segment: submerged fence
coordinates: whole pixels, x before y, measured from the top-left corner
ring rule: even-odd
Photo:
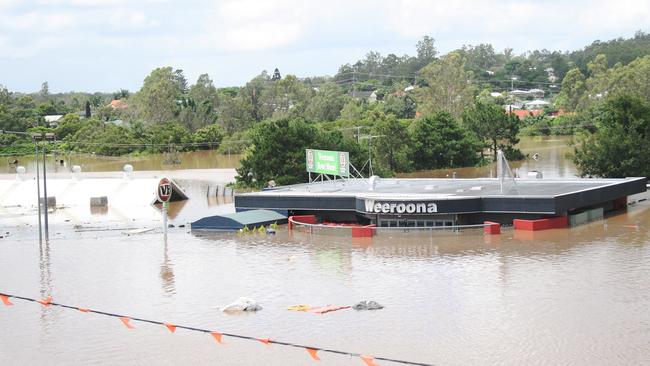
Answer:
[[[288,220],[289,224],[289,230],[298,230],[315,234],[340,235],[351,235],[354,237],[371,237],[380,233],[411,232],[445,233],[458,232],[462,230],[481,229],[486,233],[495,234],[500,233],[500,224],[489,222],[478,224],[435,226],[386,226],[366,225],[351,224],[331,223],[326,222],[320,223],[317,222],[315,216],[309,215],[301,216],[290,216]]]

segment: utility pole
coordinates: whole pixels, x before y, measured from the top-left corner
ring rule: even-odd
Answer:
[[[42,244],[42,230],[41,211],[40,188],[40,180],[39,157],[39,153],[38,144],[35,143],[35,157],[36,173],[37,193],[38,215],[39,237],[39,244]]]
[[[54,140],[54,133],[36,133],[30,134],[26,132],[18,131],[14,131],[0,130],[0,134],[10,134],[26,136],[30,136],[34,142],[35,152],[36,177],[37,189],[38,220],[39,232],[39,244],[42,244],[43,234],[42,236],[43,228],[42,230],[41,211],[40,185],[39,152],[39,148],[38,141],[45,140]],[[47,226],[47,206],[46,207],[45,213],[46,221]],[[44,170],[45,170],[45,165],[43,166]],[[47,235],[46,236],[46,240],[48,240]],[[46,204],[47,205],[47,200],[45,200]],[[44,147],[42,151],[45,151]],[[45,175],[44,178],[45,181]],[[46,231],[47,234],[47,228]]]
[[[35,142],[36,148],[37,183],[38,189],[37,187],[39,210],[39,238],[42,242],[41,225],[41,203],[40,192],[39,171],[38,167],[39,163],[38,150],[38,142],[44,141],[42,142],[52,141],[56,138],[54,133],[46,133],[43,132],[39,133],[35,133],[31,134],[33,141]],[[43,160],[42,162],[43,166],[43,187],[44,197],[43,201],[44,211],[44,230],[46,243],[49,241],[49,231],[48,208],[46,165],[46,149],[45,144],[42,146]]]
[[[49,217],[48,208],[47,182],[46,177],[46,149],[45,145],[42,146],[43,158],[43,182],[44,204],[44,229],[46,241],[49,241],[49,226],[48,215]]]
[[[368,139],[368,144],[369,158],[368,163],[369,161],[369,170],[370,176],[373,176],[372,159],[371,142],[373,138],[385,137],[385,135],[367,135],[362,137],[362,139]]]

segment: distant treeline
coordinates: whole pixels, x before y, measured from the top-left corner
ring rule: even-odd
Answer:
[[[414,56],[369,52],[363,59],[342,65],[334,76],[299,78],[290,74],[283,76],[278,68],[271,73],[264,71],[241,87],[216,88],[208,74],[203,74],[192,84],[186,79],[182,70],[171,67],[156,68],[146,77],[141,88],[134,92],[122,89],[113,93],[50,93],[48,83],[44,82],[40,91],[32,94],[13,93],[0,85],[0,129],[21,132],[47,131],[56,133],[58,149],[109,155],[226,147],[232,152],[245,152],[250,159],[259,152],[264,134],[260,129],[271,128],[276,121],[300,121],[322,133],[336,133],[341,144],[326,142],[324,146],[363,150],[375,155],[377,168],[387,174],[415,169],[429,169],[482,163],[500,147],[512,158],[524,157],[515,149],[518,134],[556,134],[595,133],[598,127],[595,117],[604,103],[623,94],[646,102],[650,97],[650,35],[639,31],[632,38],[593,42],[581,50],[569,52],[537,50],[516,56],[511,49],[496,52],[491,44],[467,45],[443,55],[438,53],[433,37],[425,36],[417,43]],[[520,119],[509,113],[512,106],[525,101],[507,92],[513,89],[539,89],[550,105]],[[29,153],[30,140],[17,135],[2,134],[0,138],[1,153]],[[423,141],[440,141],[441,136],[461,147],[456,157],[433,151]],[[292,142],[274,146],[289,152],[297,160],[304,143]],[[259,182],[275,175],[246,171]],[[428,123],[447,132],[422,127]],[[57,121],[51,115],[66,115]],[[404,146],[391,143],[398,138]],[[301,180],[301,175],[286,181]],[[418,143],[428,147],[418,150]]]

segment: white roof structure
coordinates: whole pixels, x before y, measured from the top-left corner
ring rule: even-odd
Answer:
[[[541,100],[537,99],[530,102],[525,103],[525,105],[530,106],[541,106],[550,105],[550,103],[543,100]]]
[[[64,116],[62,115],[47,115],[45,116],[44,117],[45,121],[49,123],[51,122],[55,122],[59,120]]]

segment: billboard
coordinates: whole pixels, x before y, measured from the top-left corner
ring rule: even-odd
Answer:
[[[309,172],[332,175],[336,175],[344,177],[349,177],[349,153],[345,152],[321,150],[307,149],[306,152],[306,163],[307,171]]]

